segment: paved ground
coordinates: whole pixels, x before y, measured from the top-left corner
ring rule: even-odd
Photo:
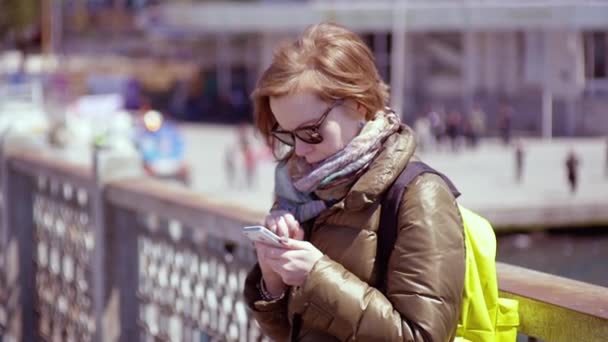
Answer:
[[[516,184],[514,173],[514,150],[491,139],[483,141],[480,149],[455,153],[435,150],[419,153],[423,160],[449,176],[463,193],[460,203],[480,212],[499,227],[562,226],[585,225],[592,223],[608,226],[608,178],[605,172],[606,154],[606,139],[579,138],[575,139],[555,139],[551,141],[536,139],[522,140],[525,147],[525,168],[523,182]],[[221,201],[236,203],[256,210],[265,211],[269,208],[272,198],[274,163],[270,160],[261,162],[258,172],[257,183],[253,189],[247,189],[243,178],[232,187],[228,181],[224,167],[225,152],[238,140],[236,130],[230,127],[205,125],[182,125],[187,144],[187,158],[192,166],[192,189]],[[566,154],[571,148],[577,153],[581,162],[579,190],[574,194],[570,193],[566,183],[565,164]]]

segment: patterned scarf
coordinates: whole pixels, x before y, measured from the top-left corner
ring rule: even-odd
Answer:
[[[337,186],[352,183],[364,172],[381,149],[383,143],[386,138],[398,130],[400,124],[399,119],[391,109],[387,108],[385,110],[377,112],[373,119],[367,122],[362,128],[361,132],[344,148],[328,158],[316,164],[308,164],[303,158],[295,157],[278,165],[275,174],[275,189],[276,203],[273,210],[286,210],[292,213],[298,222],[304,222],[317,216],[324,210],[341,199],[333,199],[327,202],[316,198],[313,193],[318,190],[328,189]],[[297,175],[289,171],[295,167]]]

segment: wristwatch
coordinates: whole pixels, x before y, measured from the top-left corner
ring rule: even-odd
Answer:
[[[267,289],[263,278],[261,278],[259,283],[257,287],[258,287],[259,292],[262,299],[266,301],[276,301],[282,299],[285,295],[286,291],[284,291],[278,296],[273,296]]]

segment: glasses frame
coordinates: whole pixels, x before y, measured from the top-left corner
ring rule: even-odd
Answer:
[[[271,131],[272,136],[285,144],[289,146],[295,146],[296,138],[308,144],[319,144],[323,142],[323,136],[319,132],[320,128],[323,124],[327,117],[331,112],[335,108],[340,105],[344,103],[344,99],[338,99],[333,102],[321,115],[315,123],[302,126],[290,131],[278,129],[280,128],[277,122],[274,127]],[[319,140],[312,141],[305,137],[310,134],[300,136],[297,132],[306,131],[311,131],[317,135]],[[284,135],[287,134],[291,137],[289,141],[287,141],[281,138],[281,135]]]

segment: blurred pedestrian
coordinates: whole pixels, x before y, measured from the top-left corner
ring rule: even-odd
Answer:
[[[523,144],[521,140],[516,141],[515,150],[515,177],[516,183],[521,183],[523,178],[524,158],[524,151]]]
[[[252,142],[248,142],[244,149],[244,154],[245,170],[247,185],[249,189],[253,189],[255,187],[257,180],[257,155],[255,149],[251,143]]]
[[[446,132],[450,140],[451,147],[453,152],[456,152],[458,149],[458,140],[460,136],[460,131],[462,122],[462,118],[461,113],[453,109],[449,114],[447,119]]]
[[[245,124],[241,124],[239,127],[239,143],[241,156],[244,163],[246,185],[250,190],[255,186],[257,175],[257,157],[249,132],[248,126]]]
[[[445,129],[444,121],[442,116],[439,112],[435,110],[431,110],[428,114],[432,132],[435,138],[435,143],[438,149],[440,148]]]
[[[567,156],[565,165],[566,165],[567,178],[570,188],[571,193],[573,194],[576,192],[578,183],[578,170],[580,161],[577,155],[574,150],[570,150]]]
[[[237,155],[234,146],[229,146],[225,149],[224,156],[224,165],[226,177],[229,187],[233,187],[236,182],[236,159]]]
[[[471,147],[478,147],[479,138],[485,133],[485,120],[486,122],[485,113],[482,109],[480,105],[476,104],[470,114],[469,117],[468,123],[470,131],[469,134],[469,138]]]
[[[414,123],[414,131],[415,131],[418,144],[418,148],[419,148],[421,152],[425,151],[433,145],[433,136],[432,132],[431,123],[427,116],[421,114]]]
[[[498,124],[498,128],[500,132],[502,140],[504,145],[508,145],[510,143],[511,135],[511,129],[513,110],[511,106],[507,104],[502,104],[499,111]]]
[[[466,146],[467,147],[473,149],[476,143],[476,138],[472,128],[470,117],[471,116],[465,116],[463,121],[462,128],[462,133],[465,140]]]

